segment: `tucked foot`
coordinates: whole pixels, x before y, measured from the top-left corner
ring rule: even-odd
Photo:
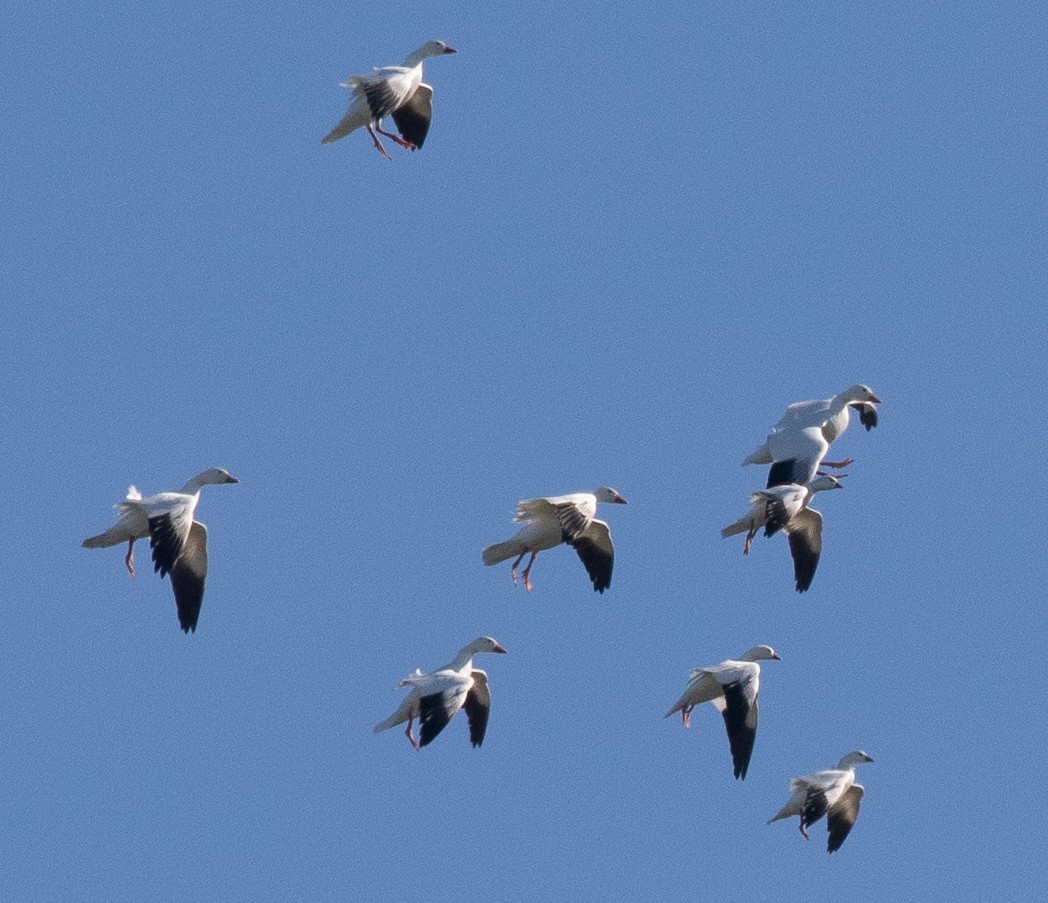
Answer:
[[[846,459],[839,462],[835,462],[823,460],[821,463],[825,466],[839,469],[847,467],[854,463],[854,459]]]

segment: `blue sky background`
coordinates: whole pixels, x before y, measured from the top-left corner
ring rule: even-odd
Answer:
[[[250,7],[217,3],[16,4],[0,14],[3,205],[0,270],[9,312],[0,339],[7,520],[0,537],[5,621],[0,640],[0,900],[727,900],[756,894],[790,902],[1019,899],[1043,881],[1045,556],[1042,543],[1046,302],[1046,10],[1039,4],[670,3],[648,6],[396,3],[368,10],[331,2]],[[738,466],[791,400],[827,396],[861,380],[884,399],[878,430],[850,429],[833,450],[856,459],[844,492],[822,496],[826,548],[811,592],[797,596],[785,540],[759,538],[749,558],[717,531],[740,514],[765,470]],[[197,634],[180,633],[169,586],[149,572],[147,545],[138,544],[139,579],[127,579],[120,550],[81,550],[132,481],[146,493],[175,488],[206,466],[226,466],[242,484],[205,489],[198,516],[210,527],[211,573]],[[618,550],[613,588],[597,597],[569,548],[540,555],[530,596],[479,562],[481,546],[508,537],[516,499],[589,489],[612,484],[631,502],[606,512]],[[370,733],[402,698],[394,683],[417,666],[434,668],[480,632],[495,635],[512,654],[485,658],[495,702],[484,748],[470,749],[463,718],[419,754],[397,732]],[[345,76],[390,63],[435,36],[461,51],[426,65],[437,111],[425,150],[381,160],[363,132],[320,146],[346,108]],[[734,782],[721,718],[707,706],[688,731],[663,717],[693,667],[718,661],[765,641],[784,657],[764,668],[760,733],[746,782]],[[789,777],[826,767],[857,746],[877,759],[858,774],[868,790],[859,822],[840,852],[827,857],[823,824],[805,845],[792,822],[764,825],[786,798]]]

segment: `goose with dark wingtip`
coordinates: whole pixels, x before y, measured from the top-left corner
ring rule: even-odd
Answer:
[[[460,709],[465,709],[468,721],[470,740],[474,748],[483,744],[490,713],[491,698],[486,671],[472,668],[472,657],[479,653],[507,653],[506,649],[492,637],[481,636],[460,650],[449,663],[434,671],[426,673],[418,669],[399,683],[398,687],[409,687],[410,691],[392,715],[375,726],[373,730],[377,734],[407,721],[406,736],[416,750],[429,744],[447,725]],[[415,718],[420,720],[420,737],[416,739],[412,728]]]
[[[370,135],[377,151],[388,159],[392,159],[375,132],[410,150],[421,148],[428,133],[432,116],[432,87],[422,82],[422,63],[427,58],[458,52],[444,42],[435,40],[428,42],[407,56],[402,66],[393,66],[374,69],[370,74],[351,77],[341,85],[352,90],[353,100],[347,112],[331,132],[321,140],[325,144],[339,140],[358,128],[365,127]],[[381,120],[391,115],[400,134],[385,131],[381,126]]]
[[[806,840],[810,839],[806,829],[826,815],[828,828],[828,852],[832,853],[839,849],[856,823],[865,787],[855,782],[855,768],[859,765],[874,762],[872,758],[862,750],[855,750],[842,757],[835,768],[792,779],[790,785],[791,796],[785,805],[767,823],[800,815],[800,832]]]
[[[844,468],[853,462],[850,458],[840,461],[825,461],[831,444],[847,429],[850,421],[849,411],[854,407],[867,431],[877,425],[878,417],[875,405],[882,401],[868,386],[857,384],[830,398],[799,402],[789,405],[784,414],[773,427],[766,440],[744,459],[743,464],[771,464],[767,482],[768,489],[778,485],[809,483],[818,474],[820,467]]]
[[[758,721],[758,704],[760,673],[759,661],[782,659],[769,645],[758,645],[748,650],[734,660],[727,660],[715,665],[694,669],[682,695],[664,717],[669,717],[680,711],[685,728],[690,728],[691,714],[696,706],[709,702],[721,712],[725,723],[736,779],[745,779],[755,743]]]
[[[596,592],[601,593],[610,587],[614,562],[614,549],[608,524],[595,518],[598,503],[627,504],[626,500],[613,488],[600,487],[593,493],[576,493],[559,496],[523,500],[519,502],[514,521],[525,524],[512,539],[486,547],[482,552],[483,563],[490,567],[515,556],[511,569],[511,580],[516,585],[518,578],[518,565],[529,551],[531,556],[521,576],[524,589],[531,592],[530,572],[538,553],[565,543],[572,546],[585,567]]]
[[[134,579],[133,545],[137,539],[149,537],[155,569],[162,577],[169,573],[181,628],[185,632],[195,632],[201,608],[208,568],[207,531],[206,526],[194,519],[202,487],[206,485],[239,483],[237,479],[221,468],[211,468],[193,477],[177,492],[165,492],[144,498],[134,486],[129,487],[127,498],[115,506],[120,515],[115,525],[103,533],[86,539],[81,545],[90,548],[107,547],[128,541],[125,564],[130,575]]]
[[[823,474],[805,485],[788,484],[755,491],[751,496],[751,508],[743,517],[720,531],[723,538],[747,531],[742,553],[748,554],[753,538],[763,526],[767,538],[782,530],[787,534],[794,565],[796,588],[799,593],[810,589],[821,556],[823,519],[820,512],[808,506],[816,492],[843,488],[840,478]]]

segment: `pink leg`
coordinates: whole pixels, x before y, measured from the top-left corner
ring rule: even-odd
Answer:
[[[810,840],[810,837],[804,828],[806,827],[802,819],[800,826],[800,832],[805,840]]]
[[[532,552],[532,554],[528,564],[522,574],[522,579],[523,585],[526,591],[530,592],[533,588],[529,578],[530,571],[537,556],[537,552]]]
[[[521,561],[527,553],[525,549],[514,562],[511,569],[511,576],[513,585],[517,585],[518,579],[518,567]]]
[[[838,469],[844,468],[849,466],[855,461],[852,459],[847,459],[837,462],[823,460],[820,464],[830,467]]]
[[[684,707],[682,710],[682,720],[684,727],[690,729],[691,713],[694,707],[689,705]]]
[[[744,543],[743,554],[748,555],[752,542],[757,533],[759,528],[755,526],[751,528],[748,532]]]
[[[409,150],[413,151],[417,149],[417,146],[411,142],[404,139],[397,134],[388,132],[382,129],[380,124],[376,124],[375,129],[381,134],[389,138],[401,146]]]
[[[420,745],[413,733],[413,717],[408,719],[408,725],[405,733],[411,744],[415,750],[420,750]]]
[[[134,579],[135,575],[134,571],[133,546],[135,541],[134,537],[129,541],[127,554],[125,558],[125,565],[131,578]]]
[[[388,160],[392,160],[392,158],[385,149],[370,125],[368,125],[367,129],[373,140],[376,150]]]

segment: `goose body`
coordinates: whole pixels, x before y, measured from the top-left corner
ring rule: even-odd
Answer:
[[[768,645],[759,645],[748,650],[735,660],[727,660],[715,665],[694,669],[682,695],[664,716],[668,718],[680,710],[684,726],[689,729],[691,712],[697,706],[708,701],[721,712],[724,720],[733,761],[735,779],[745,779],[754,746],[758,721],[758,703],[760,672],[759,660],[781,660],[780,656]]]
[[[442,41],[430,41],[408,55],[402,65],[374,69],[372,73],[350,77],[342,86],[351,89],[353,99],[347,112],[331,132],[322,139],[322,143],[331,143],[362,127],[366,128],[372,138],[376,150],[386,158],[391,159],[377,136],[376,131],[411,151],[420,148],[426,139],[432,116],[432,87],[422,82],[422,66],[425,58],[458,52]],[[401,135],[385,131],[381,126],[381,120],[391,115]]]
[[[506,649],[491,637],[481,636],[461,649],[449,663],[429,673],[417,669],[399,683],[397,687],[410,687],[409,692],[393,714],[373,728],[375,734],[407,721],[406,737],[416,750],[427,745],[441,732],[460,709],[466,709],[471,743],[478,748],[483,742],[489,717],[491,700],[486,672],[473,668],[472,659],[476,653],[507,653]],[[420,736],[416,741],[412,725],[417,717],[420,721]]]
[[[579,493],[523,500],[518,503],[514,521],[524,525],[512,539],[483,548],[482,556],[484,564],[490,567],[515,556],[510,578],[516,585],[518,577],[518,567],[524,556],[530,552],[531,557],[521,576],[525,590],[531,591],[530,572],[538,552],[566,543],[572,545],[586,569],[595,591],[602,593],[610,586],[614,561],[614,549],[608,525],[595,517],[598,503],[626,504],[626,500],[615,490],[608,487],[600,487],[593,493]]]
[[[117,522],[107,531],[84,540],[82,546],[89,548],[107,547],[127,541],[129,547],[124,563],[134,579],[133,547],[136,540],[149,537],[155,569],[162,577],[169,573],[180,623],[184,632],[195,631],[202,602],[208,567],[206,526],[193,518],[203,485],[237,483],[237,479],[221,468],[211,468],[189,479],[178,492],[164,492],[143,498],[134,485],[129,488],[126,499],[115,506],[118,512]]]
[[[842,845],[857,819],[864,792],[863,786],[855,782],[855,768],[859,765],[874,762],[863,750],[856,750],[842,757],[835,768],[792,779],[790,785],[790,797],[785,805],[769,820],[768,824],[794,816],[800,816],[800,831],[806,840],[810,838],[806,829],[826,814],[828,827],[828,852],[833,853]]]
[[[867,431],[877,424],[877,409],[873,406],[881,401],[868,386],[857,384],[828,399],[799,402],[790,405],[771,431],[766,440],[744,459],[743,464],[772,464],[767,483],[768,488],[779,485],[808,483],[816,477],[820,466],[844,467],[853,462],[849,460],[834,462],[824,460],[832,442],[846,430],[850,421],[850,409],[856,408]]]
[[[787,534],[794,563],[796,587],[798,592],[804,592],[810,587],[821,555],[823,518],[820,512],[808,506],[816,492],[843,488],[839,478],[824,474],[804,485],[788,484],[755,491],[751,496],[751,508],[742,518],[722,529],[721,534],[723,538],[746,531],[743,553],[747,555],[757,531],[763,528],[769,537],[783,529]]]

